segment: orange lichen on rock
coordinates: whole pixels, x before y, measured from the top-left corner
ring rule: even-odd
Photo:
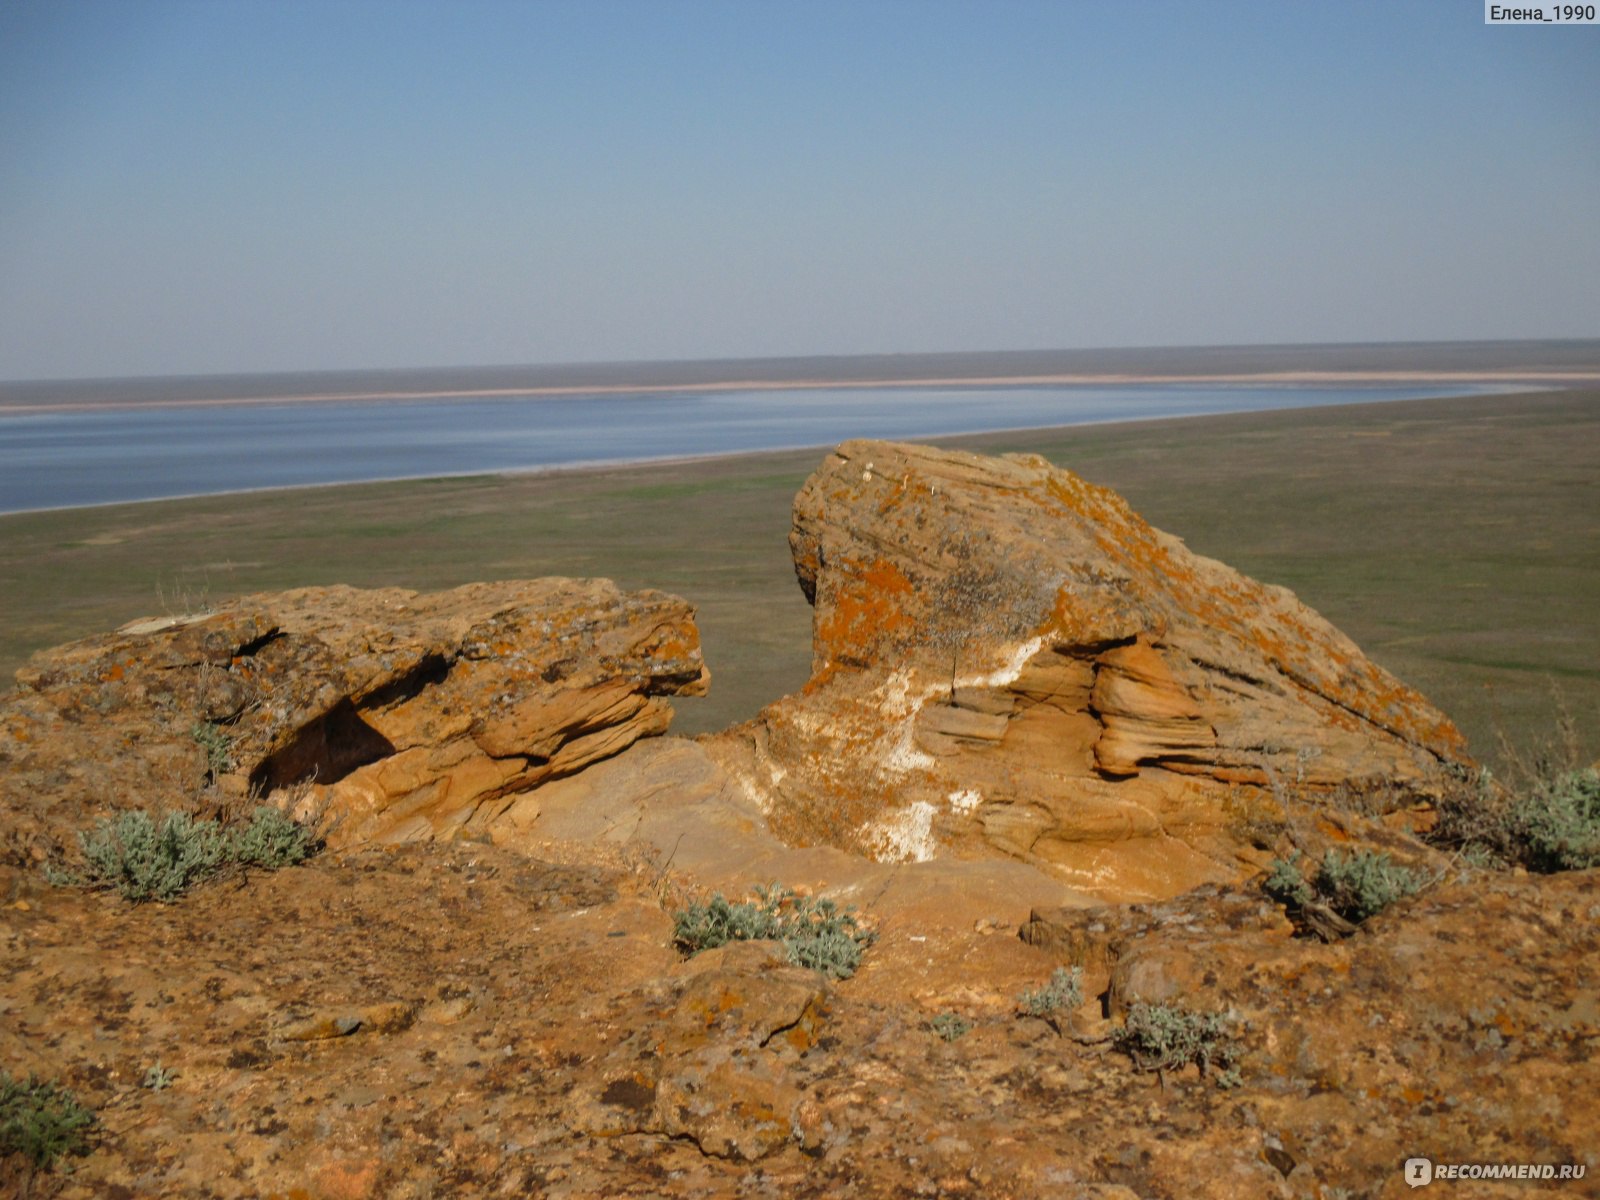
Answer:
[[[906,603],[913,589],[909,580],[893,563],[879,559],[848,572],[834,594],[817,635],[820,643],[826,645],[834,659],[854,662],[856,648],[866,646],[881,638],[890,637],[912,628],[913,620],[906,610]]]

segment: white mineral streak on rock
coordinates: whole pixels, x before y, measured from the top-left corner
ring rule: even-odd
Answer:
[[[959,815],[968,815],[974,811],[980,806],[983,800],[981,793],[974,789],[962,789],[950,793],[947,799],[952,811]]]
[[[921,695],[911,699],[911,671],[900,670],[895,672],[877,689],[882,696],[881,711],[887,724],[886,739],[892,746],[881,762],[884,772],[893,777],[901,777],[915,770],[925,770],[934,766],[935,760],[915,746],[914,737],[916,718],[924,702],[936,689],[924,688]]]
[[[937,812],[935,806],[925,801],[917,801],[885,816],[862,830],[861,840],[881,862],[928,862],[935,856],[935,843],[932,830],[933,819]]]
[[[1034,637],[1016,646],[1003,665],[988,673],[958,678],[957,687],[980,687],[999,688],[1007,686],[1018,678],[1026,665],[1045,645],[1042,637]]]
[[[756,770],[762,777],[731,762],[721,765],[731,784],[763,815],[770,815],[781,798],[779,788],[788,771],[771,759],[756,760]]]

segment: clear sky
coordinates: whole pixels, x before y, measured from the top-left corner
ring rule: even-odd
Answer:
[[[1485,27],[1482,0],[1082,2],[890,0],[525,0],[269,0],[3,0],[0,4],[0,378],[1026,348],[1600,336],[1600,27]]]

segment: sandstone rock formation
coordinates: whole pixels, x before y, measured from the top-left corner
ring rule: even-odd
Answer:
[[[195,807],[211,795],[241,797],[299,786],[302,803],[325,809],[336,844],[444,837],[488,824],[517,797],[668,728],[671,694],[702,695],[709,680],[688,604],[660,592],[623,593],[608,581],[548,580],[474,585],[436,594],[334,587],[246,597],[214,614],[145,622],[36,656],[19,675],[20,690],[0,702],[0,743],[7,758],[0,798],[20,834],[60,842],[62,833],[117,809]]]
[[[1465,761],[1464,741],[1449,721],[1288,592],[1253,581],[1146,524],[1117,495],[1035,457],[990,458],[917,446],[851,441],[831,454],[796,498],[791,546],[800,583],[814,606],[814,675],[807,687],[711,745],[716,756],[756,796],[778,833],[798,843],[831,843],[892,860],[1008,855],[1040,866],[1077,888],[1118,899],[1172,895],[1203,882],[1233,878],[1264,861],[1250,844],[1280,821],[1286,796],[1384,791],[1399,799],[1435,796]]]
[[[851,443],[830,458],[796,503],[795,561],[816,607],[816,678],[747,726],[695,743],[665,737],[667,697],[707,686],[689,607],[672,597],[572,579],[473,586],[435,595],[328,588],[248,598],[208,616],[141,623],[36,657],[0,711],[0,1067],[62,1082],[100,1116],[89,1154],[45,1175],[18,1153],[0,1158],[0,1195],[368,1198],[484,1195],[721,1197],[943,1196],[1004,1200],[1404,1195],[1403,1159],[1527,1161],[1593,1169],[1596,1097],[1600,870],[1549,878],[1464,870],[1411,835],[1426,812],[1324,803],[1337,788],[1423,798],[1447,782],[1461,743],[1449,724],[1286,593],[1246,580],[1141,523],[1116,497],[1033,459],[988,460],[907,447]],[[338,824],[331,851],[300,867],[199,886],[177,903],[145,906],[52,882],[40,864],[94,818],[118,809],[222,806],[285,788]],[[689,897],[773,880],[855,904],[878,938],[854,977],[836,982],[790,964],[773,943],[735,943],[686,961],[673,944],[673,909]],[[1307,939],[1242,871],[1270,853],[1378,848],[1425,872],[1431,884],[1330,945]],[[1190,1065],[1154,1075],[1108,1036],[1137,1001],[1173,1003],[1220,1020],[1236,1074],[1225,1089]],[[1047,1023],[1020,1000],[1068,964],[1081,969],[1085,1003]],[[1528,1195],[1521,1181],[1471,1194]]]

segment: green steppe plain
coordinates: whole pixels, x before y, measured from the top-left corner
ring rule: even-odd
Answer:
[[[1500,734],[1523,750],[1551,735],[1562,707],[1575,719],[1586,760],[1600,752],[1600,388],[1392,403],[984,435],[941,442],[987,452],[1030,451],[1123,493],[1139,513],[1202,553],[1293,591],[1352,637],[1371,657],[1428,696],[1463,728],[1479,758],[1496,763]],[[561,575],[610,577],[626,588],[658,587],[695,604],[714,684],[709,699],[680,701],[675,733],[724,728],[805,682],[809,668],[809,610],[795,582],[786,542],[791,499],[824,451],[811,450],[619,469],[338,486],[0,517],[0,666],[7,677],[36,650],[146,616],[193,612],[245,593],[339,583],[432,590],[479,580]]]

